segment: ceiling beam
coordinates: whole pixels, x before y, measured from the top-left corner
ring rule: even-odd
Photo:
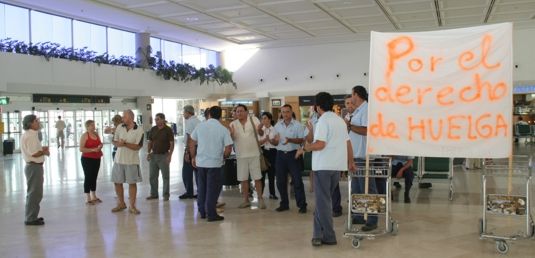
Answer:
[[[164,4],[168,4],[170,2],[163,0],[165,1],[148,2],[129,5],[126,5],[126,8],[130,9],[134,9],[147,7]]]
[[[399,25],[395,22],[393,18],[387,10],[383,3],[382,4],[381,0],[375,0],[375,2],[380,9],[388,20],[389,20],[393,27],[397,30],[401,29],[400,28]]]
[[[303,32],[308,35],[312,37],[316,37],[316,35],[310,32],[301,26],[300,26],[289,20],[280,16],[269,10],[249,1],[250,0],[240,0],[241,2],[246,4],[253,8],[254,8],[272,17],[273,18],[278,20]]]
[[[436,16],[438,24],[439,27],[443,26],[441,14],[440,8],[440,4],[439,0],[434,0],[434,4]]]
[[[484,21],[484,23],[487,23],[489,19],[495,4],[496,0],[491,0],[488,7],[486,15]]]
[[[327,7],[322,4],[318,3],[314,3],[314,5],[328,15],[333,19],[342,25],[347,29],[353,33],[357,33],[357,32],[354,28],[341,18],[339,17],[335,14],[330,11]]]

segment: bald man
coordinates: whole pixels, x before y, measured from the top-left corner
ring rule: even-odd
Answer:
[[[112,170],[112,180],[114,183],[118,202],[116,207],[112,209],[112,212],[118,212],[126,209],[127,207],[124,200],[124,194],[123,183],[129,184],[129,201],[130,205],[129,212],[136,215],[140,213],[136,206],[137,183],[142,181],[140,166],[139,151],[143,145],[143,129],[134,122],[134,114],[132,110],[125,110],[123,113],[123,124],[117,127],[114,135],[113,144],[117,147],[117,151]]]

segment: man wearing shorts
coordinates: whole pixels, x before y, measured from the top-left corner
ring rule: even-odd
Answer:
[[[123,123],[117,127],[114,135],[113,144],[117,147],[117,151],[112,170],[112,180],[115,185],[115,190],[117,195],[118,203],[116,207],[112,209],[112,212],[118,212],[126,209],[127,207],[124,200],[124,194],[123,183],[129,184],[129,199],[130,205],[129,212],[136,215],[140,213],[136,207],[137,183],[142,181],[140,166],[139,151],[143,145],[143,129],[134,122],[134,114],[131,109],[123,111]]]
[[[249,177],[255,181],[255,186],[258,197],[258,206],[261,210],[266,208],[262,195],[262,183],[261,181],[262,175],[260,167],[260,153],[255,132],[261,124],[257,118],[253,116],[249,116],[246,105],[240,104],[236,106],[236,113],[237,119],[230,123],[230,130],[232,138],[235,144],[235,149],[237,160],[237,178],[241,183],[242,191],[242,195],[244,199],[243,203],[239,205],[239,208],[246,208],[250,206],[249,197]]]

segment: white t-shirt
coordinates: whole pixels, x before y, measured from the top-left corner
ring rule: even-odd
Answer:
[[[238,119],[232,122],[231,122],[230,126],[234,128],[234,138],[235,150],[237,158],[242,158],[259,157],[259,152],[254,131],[260,123],[259,119],[253,116],[252,119],[253,119],[254,129],[250,121],[250,117],[247,118],[247,122],[243,125],[241,123]]]
[[[333,112],[325,112],[320,117],[314,129],[314,141],[320,140],[326,143],[325,148],[319,151],[313,151],[312,156],[312,170],[315,171],[327,170],[332,171],[344,171],[348,169],[347,150],[347,142],[349,139],[347,132],[347,126],[343,119]]]
[[[270,126],[268,129],[266,126],[263,126],[262,128],[264,132],[263,136],[258,135],[259,141],[265,140],[264,139],[267,137],[272,140],[275,136],[276,134],[274,126]],[[268,141],[261,146],[265,149],[268,150],[272,148],[277,148]]]
[[[61,131],[63,131],[64,130],[66,126],[64,121],[62,120],[58,120],[55,125],[55,129],[56,128],[58,132]]]
[[[137,144],[141,146],[143,145],[143,135],[144,133],[142,127],[136,125],[128,131],[125,124],[121,124],[116,128],[114,136],[114,141],[124,140],[128,143],[133,144],[131,143]],[[118,147],[116,153],[114,162],[119,164],[126,165],[140,165],[139,150],[133,150],[126,147]]]
[[[187,144],[187,135],[190,135],[190,137],[196,127],[201,121],[195,116],[191,116],[190,118],[185,120],[185,126],[184,143],[185,147]]]
[[[26,162],[30,162],[43,163],[44,161],[44,156],[36,157],[32,157],[32,155],[42,150],[42,146],[41,143],[38,138],[38,131],[31,129],[29,129],[24,132],[21,138],[20,145],[20,147],[23,158]]]

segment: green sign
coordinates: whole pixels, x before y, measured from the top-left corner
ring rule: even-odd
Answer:
[[[8,105],[9,103],[9,97],[0,97],[0,105]]]

